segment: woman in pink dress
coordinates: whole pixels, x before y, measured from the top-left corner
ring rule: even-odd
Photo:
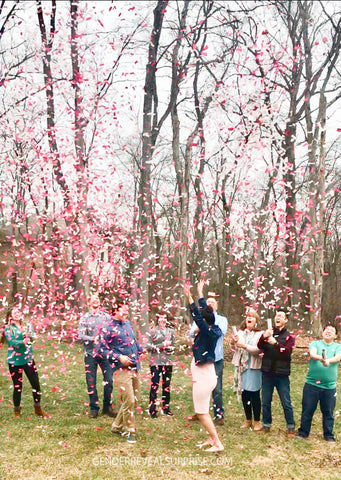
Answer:
[[[209,413],[210,397],[217,383],[217,378],[214,366],[215,357],[214,352],[217,340],[222,335],[222,331],[215,323],[215,318],[212,307],[205,306],[199,310],[195,303],[190,291],[190,285],[184,286],[184,292],[187,297],[192,318],[196,323],[199,330],[196,336],[192,347],[193,353],[191,368],[193,387],[193,401],[195,413],[208,434],[208,438],[204,443],[197,445],[201,448],[205,446],[210,447],[205,451],[212,452],[219,452],[224,450],[223,445],[219,439],[215,425]],[[204,298],[202,293],[205,280],[201,280],[198,285],[198,292],[199,298]]]

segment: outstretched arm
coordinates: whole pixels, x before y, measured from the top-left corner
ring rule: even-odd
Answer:
[[[191,285],[188,283],[187,282],[184,286],[184,293],[187,298],[189,304],[193,304],[194,302],[193,295],[192,297],[191,290]]]
[[[205,279],[201,278],[198,283],[197,286],[197,288],[198,298],[202,298],[204,297],[203,293],[203,289],[206,282]]]

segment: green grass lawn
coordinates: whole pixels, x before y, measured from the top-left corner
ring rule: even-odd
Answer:
[[[286,438],[284,417],[276,394],[274,400],[273,428],[268,435],[258,435],[251,431],[239,430],[244,419],[242,407],[232,392],[231,383],[232,368],[229,364],[225,366],[224,397],[226,412],[226,424],[218,429],[226,450],[219,454],[208,454],[197,449],[196,444],[206,438],[198,422],[188,422],[187,417],[192,413],[191,384],[189,373],[190,357],[181,357],[173,375],[172,388],[172,409],[175,414],[173,418],[163,417],[152,420],[146,414],[148,403],[148,365],[145,361],[142,376],[141,401],[142,412],[137,413],[138,441],[134,446],[110,434],[111,418],[100,416],[94,420],[87,415],[88,408],[81,347],[50,341],[41,346],[35,345],[35,358],[38,365],[43,395],[42,405],[51,416],[45,420],[33,416],[32,399],[28,382],[25,377],[22,407],[22,418],[13,419],[12,396],[12,386],[7,370],[5,345],[0,354],[0,478],[18,480],[40,479],[77,480],[100,479],[153,480],[158,478],[167,480],[212,478],[217,479],[310,479],[314,478],[341,480],[341,454],[338,443],[332,444],[325,442],[322,437],[321,415],[318,411],[315,416],[311,436],[308,441]],[[296,422],[299,422],[301,397],[307,365],[293,364],[291,379],[292,396]],[[341,437],[340,415],[336,417],[335,433]],[[340,398],[335,411],[340,409]]]

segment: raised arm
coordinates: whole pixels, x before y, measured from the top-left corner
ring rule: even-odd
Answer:
[[[188,283],[187,282],[184,286],[184,293],[190,305],[194,303],[194,299],[191,293],[191,285]]]
[[[203,289],[206,282],[205,281],[202,277],[198,282],[197,287],[198,298],[202,298],[204,297],[203,293]]]

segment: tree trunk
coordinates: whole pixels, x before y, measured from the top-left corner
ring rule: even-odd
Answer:
[[[141,332],[144,333],[149,327],[149,298],[148,271],[150,267],[153,243],[152,214],[151,175],[151,161],[153,156],[156,138],[159,132],[155,128],[157,125],[157,115],[158,103],[156,85],[157,56],[164,14],[169,0],[159,0],[154,11],[154,23],[149,45],[148,62],[146,68],[146,73],[144,90],[145,90],[143,113],[142,154],[141,158],[140,171],[139,193],[138,202],[141,250],[138,269],[140,310],[140,324]]]
[[[90,288],[88,265],[87,259],[88,255],[88,247],[86,239],[86,234],[89,222],[91,222],[88,213],[87,197],[88,193],[87,162],[85,152],[85,130],[87,122],[84,117],[83,106],[83,99],[81,91],[82,78],[79,66],[78,37],[78,0],[71,0],[70,10],[71,16],[71,57],[73,78],[74,98],[74,141],[76,157],[77,187],[78,196],[75,222],[78,224],[78,231],[76,235],[75,242],[74,254],[76,266],[74,284],[77,291],[88,296]],[[79,294],[79,307],[86,300]]]
[[[315,147],[315,138],[309,153],[310,178],[309,183],[310,190],[309,194],[310,210],[309,208],[310,224],[310,263],[309,267],[310,271],[310,321],[312,326],[313,334],[318,335],[321,333],[322,325],[321,311],[324,273],[324,234],[325,228],[324,224],[325,220],[325,144],[326,134],[325,130],[326,118],[326,100],[325,95],[321,93],[320,100],[319,114],[321,127],[319,153],[317,153],[317,144]]]
[[[51,69],[51,53],[55,31],[56,7],[56,0],[52,0],[52,12],[50,22],[50,39],[48,39],[42,8],[41,2],[37,0],[37,12],[41,36],[43,51],[43,69],[47,107],[47,130],[49,146],[52,159],[53,170],[56,180],[60,187],[64,202],[64,206],[67,211],[71,205],[71,201],[68,187],[64,176],[62,170],[55,132],[56,132],[53,80]]]

